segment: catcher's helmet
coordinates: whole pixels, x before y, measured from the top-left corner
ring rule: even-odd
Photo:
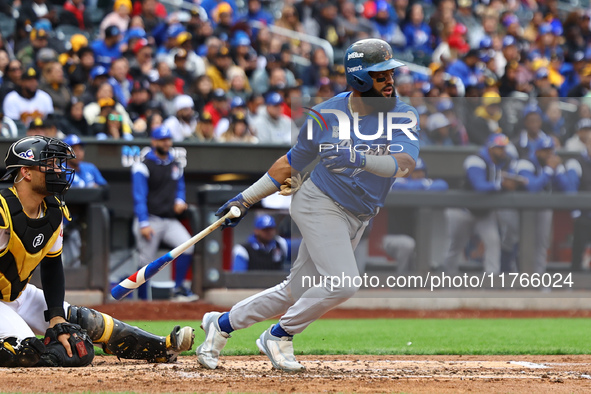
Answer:
[[[369,73],[371,71],[384,71],[394,69],[404,65],[404,64],[394,59],[391,46],[386,42],[380,39],[365,39],[355,42],[347,49],[344,59],[344,63],[347,81],[350,86],[356,90],[363,92],[370,90],[373,85],[373,81]]]
[[[39,166],[41,171],[45,173],[47,191],[51,194],[56,195],[64,194],[69,189],[74,177],[74,169],[66,167],[67,159],[75,158],[75,155],[69,145],[55,138],[40,136],[29,136],[21,139],[11,145],[5,158],[5,163],[7,172],[0,180],[1,181],[12,179],[18,171],[20,167]]]

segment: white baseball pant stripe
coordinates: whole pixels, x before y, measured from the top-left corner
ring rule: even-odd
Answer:
[[[281,284],[254,295],[236,304],[230,311],[230,322],[234,329],[241,329],[281,314],[280,323],[282,328],[291,335],[300,333],[310,324],[325,313],[353,296],[359,288],[352,284],[342,284],[332,288],[329,282],[326,286],[310,287],[302,287],[302,278],[315,276],[318,282],[321,276],[355,278],[359,273],[355,259],[354,251],[368,223],[360,220],[336,206],[332,199],[320,191],[311,180],[307,180],[293,198],[290,209],[291,216],[303,236],[297,259],[293,263],[289,276]]]
[[[0,301],[0,338],[15,337],[22,339],[39,335],[43,335],[49,326],[49,323],[44,320],[44,311],[48,308],[44,296],[43,291],[33,285],[28,284],[19,298],[11,302]],[[64,301],[64,310],[66,314],[70,304]]]

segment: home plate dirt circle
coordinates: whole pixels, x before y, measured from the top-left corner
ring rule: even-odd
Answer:
[[[591,391],[591,356],[350,356],[301,356],[297,359],[307,368],[304,372],[290,373],[274,370],[265,356],[243,356],[223,357],[217,370],[208,370],[199,366],[195,356],[181,357],[175,364],[153,364],[131,360],[120,360],[112,356],[97,356],[91,366],[84,368],[72,368],[0,369],[3,392],[135,392],[158,393],[164,392],[253,393],[285,392],[304,393],[373,393],[396,392],[431,393],[487,392],[585,393]]]

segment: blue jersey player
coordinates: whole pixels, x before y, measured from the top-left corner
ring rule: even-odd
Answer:
[[[292,265],[289,276],[280,284],[239,302],[227,313],[210,312],[204,315],[202,325],[207,337],[197,350],[198,361],[205,367],[213,369],[217,367],[219,355],[232,331],[245,328],[257,322],[281,315],[280,321],[261,334],[256,342],[260,350],[268,356],[275,368],[288,371],[298,371],[305,367],[295,360],[292,338],[325,313],[354,295],[360,286],[350,281],[337,283],[336,278],[357,278],[359,274],[354,255],[354,250],[370,220],[378,213],[396,177],[403,177],[413,171],[419,153],[417,115],[416,110],[395,97],[393,71],[403,65],[394,59],[390,45],[379,39],[365,39],[350,45],[344,57],[347,80],[352,89],[314,107],[312,113],[320,114],[325,121],[317,123],[309,120],[301,129],[296,143],[288,153],[277,160],[261,179],[222,206],[216,214],[223,215],[234,205],[242,210],[242,217],[227,221],[226,226],[235,226],[253,204],[289,185],[287,191],[294,192],[290,212],[303,237],[296,261]],[[319,157],[320,160],[313,170],[309,179],[301,183],[299,172]],[[304,278],[333,278],[312,286]]]

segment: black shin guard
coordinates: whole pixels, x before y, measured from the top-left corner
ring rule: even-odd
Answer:
[[[20,341],[14,337],[11,337],[0,340],[0,367],[32,367],[37,365],[41,356],[46,350],[45,346],[42,341],[35,337],[26,338]]]
[[[155,335],[147,332],[139,328],[115,319],[108,315],[86,307],[71,306],[68,315],[68,321],[72,323],[78,324],[87,331],[92,341],[96,344],[101,344],[105,352],[112,354],[125,359],[142,359],[152,362],[168,362],[171,356],[167,352],[167,338]]]

